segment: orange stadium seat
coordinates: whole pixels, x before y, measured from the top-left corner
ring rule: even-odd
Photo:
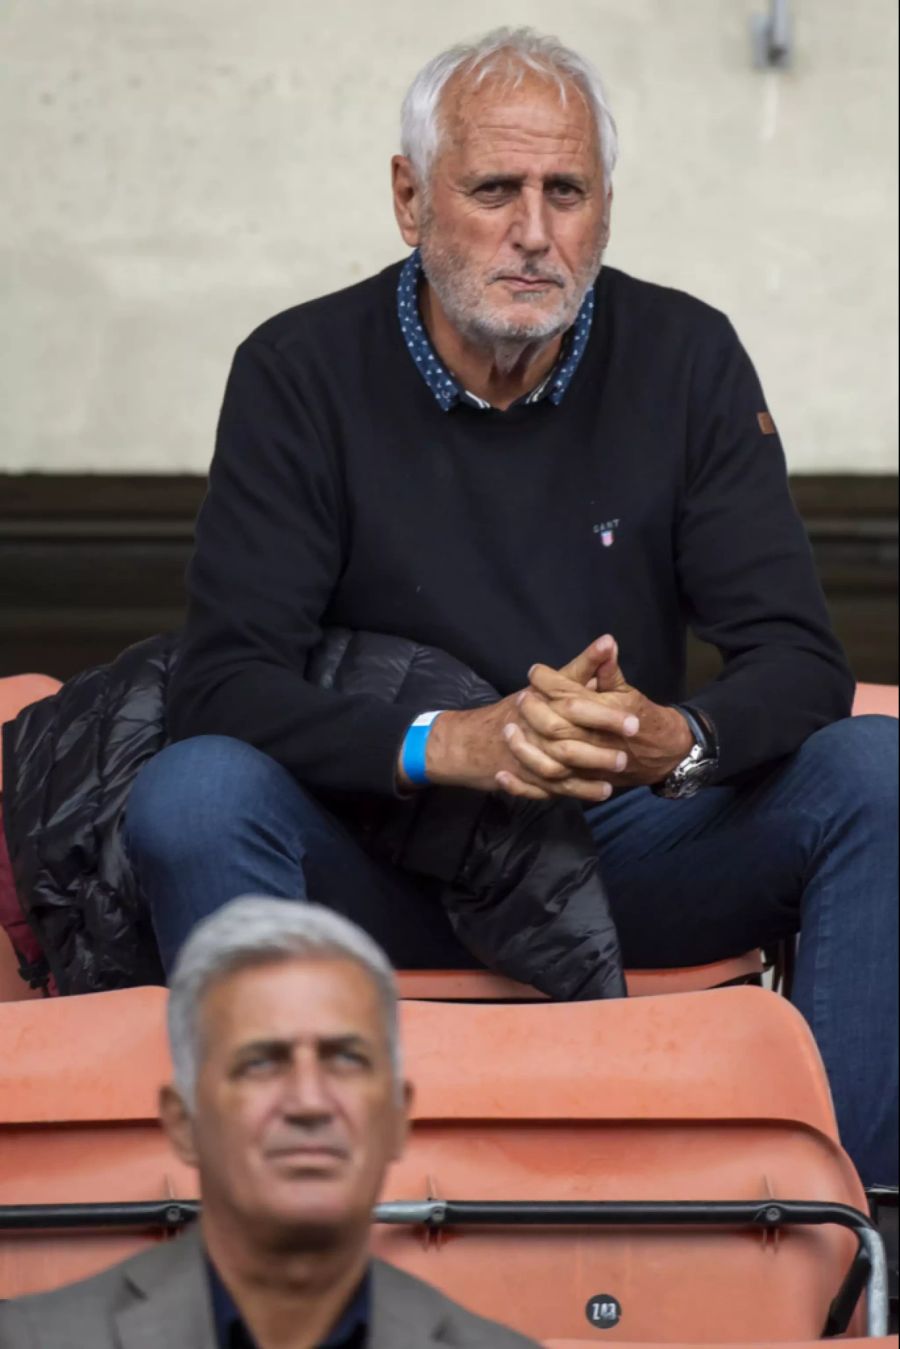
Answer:
[[[77,1203],[195,1196],[195,1175],[180,1165],[162,1135],[157,1118],[157,1087],[170,1073],[164,1030],[165,989],[143,988],[67,998],[0,1004],[0,1203]],[[107,1233],[78,1235],[6,1235],[0,1230],[0,1298],[54,1286],[105,1267],[146,1246],[146,1237]]]
[[[409,1152],[389,1176],[373,1245],[379,1254],[443,1288],[474,1309],[512,1323],[538,1338],[585,1336],[587,1303],[601,1295],[617,1299],[622,1320],[604,1333],[609,1341],[666,1343],[804,1340],[821,1333],[833,1299],[853,1262],[857,1239],[841,1226],[727,1229],[624,1224],[612,1227],[518,1226],[508,1214],[499,1225],[471,1226],[452,1212],[443,1227],[424,1226],[410,1205],[510,1203],[743,1202],[757,1214],[781,1203],[819,1201],[867,1208],[858,1177],[840,1146],[822,1065],[804,1021],[786,1001],[765,991],[732,988],[694,994],[573,1005],[404,1003],[403,1028],[409,1072],[417,1087]],[[0,1007],[0,1205],[176,1202],[196,1195],[195,1177],[174,1160],[156,1124],[156,1088],[169,1070],[163,1027],[165,990],[148,988]],[[151,1234],[9,1232],[0,1213],[0,1298],[49,1287],[101,1268],[152,1239]]]

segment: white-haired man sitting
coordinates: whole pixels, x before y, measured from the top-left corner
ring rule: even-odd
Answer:
[[[233,901],[198,926],[182,951],[171,981],[168,1020],[175,1081],[161,1090],[161,1119],[178,1157],[199,1171],[203,1210],[196,1229],[81,1283],[0,1306],[0,1345],[8,1349],[291,1349],[528,1349],[534,1342],[470,1313],[419,1281],[369,1257],[369,1237],[373,1211],[387,1167],[403,1150],[411,1088],[402,1076],[394,973],[380,948],[354,924],[322,907],[249,897]]]
[[[470,964],[434,894],[406,872],[380,865],[335,814],[343,800],[441,788],[583,803],[628,967],[694,966],[801,936],[793,998],[812,1026],[829,1074],[843,1141],[867,1184],[897,1183],[897,722],[850,715],[854,682],[831,628],[806,536],[791,500],[780,439],[752,365],[728,320],[705,303],[606,266],[618,138],[603,86],[590,62],[550,37],[505,29],[436,56],[415,78],[402,108],[402,153],[393,159],[393,207],[409,257],[354,286],[290,309],[261,325],[236,352],[189,576],[190,610],[169,706],[173,743],[141,770],[127,807],[127,838],[167,967],[193,922],[236,893],[301,894],[354,915],[402,967]],[[490,706],[445,709],[319,685],[307,676],[309,654],[327,626],[413,640],[462,660],[499,694]],[[721,675],[686,698],[685,645],[688,626],[723,655]],[[536,962],[552,960],[537,912],[531,933]]]

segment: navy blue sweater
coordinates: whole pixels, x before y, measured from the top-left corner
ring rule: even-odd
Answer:
[[[524,686],[532,662],[559,666],[604,632],[617,636],[625,677],[657,703],[683,700],[686,628],[718,647],[725,661],[721,676],[689,700],[712,716],[721,742],[720,782],[794,751],[811,732],[849,713],[853,682],[830,624],[805,532],[789,494],[783,452],[752,365],[725,316],[694,299],[605,267],[597,283],[595,316],[588,346],[563,400],[486,412],[464,404],[442,411],[403,344],[396,309],[397,265],[349,289],[293,308],[262,325],[238,350],[229,379],[189,577],[189,615],[169,710],[175,738],[214,733],[242,738],[267,752],[313,789],[390,793],[400,744],[417,706],[389,705],[312,686],[303,678],[307,654],[329,624],[400,635],[447,650],[505,694]]]

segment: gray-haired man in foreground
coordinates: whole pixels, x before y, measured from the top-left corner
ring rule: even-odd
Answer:
[[[411,1088],[402,1080],[397,1030],[397,1001],[392,969],[378,946],[351,922],[321,907],[252,897],[233,901],[198,926],[180,954],[170,987],[169,1026],[175,1081],[160,1092],[162,1122],[179,1157],[199,1170],[203,1208],[198,1228],[83,1282],[0,1307],[0,1346],[5,1349],[333,1349],[526,1349],[535,1343],[470,1313],[419,1281],[369,1257],[371,1217],[387,1167],[403,1150]]]

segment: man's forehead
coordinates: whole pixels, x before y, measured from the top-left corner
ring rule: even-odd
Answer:
[[[262,1040],[299,1041],[354,1036],[376,1039],[383,1037],[383,1016],[375,983],[360,966],[350,961],[313,960],[292,960],[236,970],[214,983],[200,1005],[201,1021],[205,1034],[230,1045]]]
[[[593,114],[580,90],[572,85],[564,104],[555,85],[535,77],[535,82],[511,89],[508,83],[485,81],[485,85],[470,95],[465,88],[447,110],[443,123],[443,149],[467,172],[500,168],[499,160],[539,160],[548,170],[589,172],[599,164],[600,157]]]
[[[566,78],[561,83],[554,78],[527,69],[522,77],[516,78],[506,73],[490,73],[477,83],[471,76],[457,76],[449,80],[441,99],[440,110],[445,124],[477,125],[489,121],[501,124],[527,124],[548,121],[567,127],[584,129],[595,120],[584,90],[574,81]]]

